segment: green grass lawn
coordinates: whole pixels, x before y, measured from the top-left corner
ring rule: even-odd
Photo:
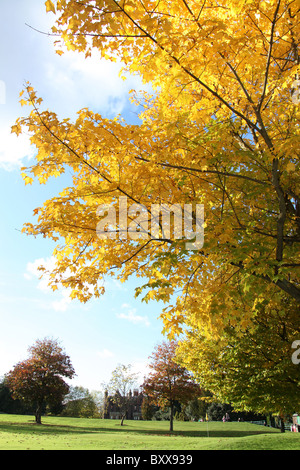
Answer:
[[[300,433],[287,432],[282,434],[277,430],[248,423],[238,422],[212,422],[206,423],[174,422],[174,432],[170,433],[168,429],[169,423],[165,421],[128,421],[121,427],[119,421],[109,420],[74,418],[43,417],[41,425],[36,425],[32,416],[27,416],[0,414],[0,450],[120,450],[219,450],[300,450]]]

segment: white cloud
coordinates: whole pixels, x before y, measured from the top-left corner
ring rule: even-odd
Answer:
[[[32,262],[28,262],[26,267],[26,271],[23,276],[28,280],[30,280],[36,277],[40,278],[43,272],[38,269],[41,265],[48,271],[52,271],[55,267],[55,257],[51,257],[46,259],[42,258],[37,259]],[[45,293],[51,292],[51,288],[48,285],[49,281],[49,277],[45,271],[37,286],[38,289]]]
[[[6,123],[0,123],[0,140],[1,144],[0,153],[0,167],[8,171],[20,166],[24,165],[24,159],[33,157],[36,149],[31,144],[28,135],[21,135],[17,137],[15,134],[11,134],[11,126]],[[13,122],[10,123],[13,125]]]
[[[49,109],[58,114],[60,119],[67,118],[76,119],[76,112],[86,107],[107,117],[114,117],[123,111],[129,102],[128,92],[132,89],[144,89],[145,87],[137,76],[130,76],[124,81],[119,76],[119,72],[122,66],[120,62],[111,62],[101,58],[97,50],[93,51],[92,57],[85,59],[84,54],[73,51],[67,51],[61,56],[55,53],[54,38],[50,38],[28,27],[25,23],[45,32],[49,31],[55,20],[54,15],[46,15],[43,3],[37,5],[35,0],[16,0],[17,5],[7,2],[0,2],[0,13],[1,17],[13,19],[13,23],[9,22],[4,22],[3,38],[7,36],[6,45],[3,51],[0,81],[0,167],[10,170],[22,165],[25,157],[33,157],[36,147],[30,146],[29,137],[25,135],[21,136],[11,135],[11,127],[19,116],[26,116],[31,111],[27,107],[21,108],[19,101],[19,94],[24,85],[24,82],[28,80],[36,91],[38,96],[44,99],[41,109]]]
[[[115,354],[111,351],[107,349],[104,348],[102,351],[97,352],[97,356],[103,359],[111,358],[115,356]]]
[[[78,108],[90,106],[93,110],[99,110],[103,113],[107,113],[111,115],[116,115],[122,111],[126,103],[129,90],[138,84],[136,78],[132,77],[124,82],[119,76],[120,64],[107,61],[99,58],[99,54],[96,52],[90,57],[85,59],[84,55],[73,52],[68,52],[65,56],[65,62],[61,70],[54,69],[54,67],[48,67],[48,75],[51,79],[51,86],[56,86],[60,89],[63,88],[67,93],[67,98],[73,95]]]
[[[123,303],[121,306],[121,308],[131,308],[131,306],[127,303]]]
[[[144,361],[134,361],[131,363],[132,367],[132,372],[137,374],[138,376],[138,383],[141,385],[144,380],[144,378],[145,376],[146,378],[150,371],[148,362]]]
[[[124,304],[123,303],[122,308],[126,308],[129,310],[125,313],[119,313],[117,314],[117,318],[123,319],[128,321],[131,323],[136,324],[140,324],[145,326],[149,328],[150,324],[149,320],[147,316],[141,316],[136,314],[137,310],[134,308],[130,308],[129,304]]]
[[[83,55],[70,51],[61,57],[52,57],[45,59],[41,57],[41,67],[38,73],[36,71],[30,78],[32,85],[36,90],[38,95],[44,99],[43,106],[58,114],[59,119],[70,117],[73,121],[77,118],[76,113],[82,108],[86,107],[107,117],[114,117],[123,111],[128,101],[128,91],[138,85],[136,77],[131,77],[124,82],[118,75],[121,65],[98,59],[98,55],[85,59]],[[26,164],[23,159],[32,159],[36,152],[35,146],[31,145],[29,135],[25,133],[18,136],[11,134],[11,127],[19,116],[27,116],[31,110],[27,107],[21,109],[19,102],[20,84],[14,90],[10,85],[10,95],[14,95],[6,103],[0,104],[0,139],[1,143],[0,154],[0,166],[8,171]],[[1,118],[2,110],[5,116]]]
[[[55,267],[56,262],[54,256],[46,259],[42,258],[37,259],[33,262],[28,262],[26,267],[26,271],[24,274],[25,279],[29,280],[29,281],[35,278],[40,278],[36,288],[45,294],[59,295],[61,298],[54,300],[46,305],[54,310],[62,312],[67,310],[71,303],[72,303],[72,299],[70,297],[71,289],[67,288],[59,288],[57,292],[54,294],[49,284],[49,275],[47,271],[52,271]],[[40,279],[42,272],[38,269],[42,265],[46,270]]]
[[[52,302],[52,306],[55,311],[60,311],[62,312],[67,310],[70,305],[72,301],[71,296],[70,298],[71,289],[63,289],[65,290],[61,291],[62,298],[60,300]]]

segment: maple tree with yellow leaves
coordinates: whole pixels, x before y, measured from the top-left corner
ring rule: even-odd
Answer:
[[[271,303],[268,298],[260,304],[260,311],[244,331],[230,324],[226,327],[219,338],[212,338],[204,334],[197,326],[196,322],[191,321],[184,340],[180,344],[176,352],[177,360],[189,370],[205,390],[209,390],[211,396],[206,392],[206,401],[229,403],[233,406],[235,411],[250,411],[264,414],[277,413],[282,417],[291,415],[299,409],[300,375],[299,362],[300,346],[299,337],[300,331],[299,310],[295,301],[282,297],[278,292],[274,292]],[[296,361],[291,359],[294,349],[298,348],[295,352]]]
[[[18,134],[30,130],[32,143],[37,149],[35,165],[22,170],[26,185],[35,179],[46,184],[49,177],[62,175],[68,167],[72,172],[73,184],[35,210],[38,223],[24,225],[24,233],[41,234],[61,243],[55,248],[56,267],[51,273],[50,282],[54,290],[59,283],[72,289],[72,297],[85,301],[104,292],[102,281],[107,275],[115,275],[124,282],[132,275],[147,279],[137,291],[145,300],[156,299],[167,303],[161,317],[171,337],[182,331],[185,324],[193,324],[207,333],[218,334],[226,327],[246,328],[252,317],[261,311],[261,303],[272,298],[274,290],[300,303],[299,269],[300,219],[299,171],[300,115],[299,0],[257,0],[178,0],[83,0],[47,0],[46,10],[56,14],[52,34],[57,37],[57,52],[62,55],[65,48],[83,53],[88,57],[96,48],[104,59],[122,62],[123,73],[138,74],[145,83],[150,83],[154,93],[133,94],[132,98],[142,107],[139,125],[127,125],[120,116],[110,120],[88,109],[79,110],[77,121],[59,120],[56,113],[42,110],[42,101],[28,82],[21,103],[33,107],[28,117],[18,119],[12,130]],[[162,226],[155,238],[146,227],[144,236],[134,239],[127,237],[120,223],[102,239],[97,234],[100,207],[114,208],[117,219],[120,215],[119,197],[126,197],[129,204],[135,204],[136,214],[129,213],[125,226],[133,224],[140,204],[151,214],[151,204],[204,206],[205,215],[204,247],[195,251],[186,248],[187,239],[165,236]]]

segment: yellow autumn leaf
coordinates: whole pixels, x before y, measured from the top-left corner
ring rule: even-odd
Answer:
[[[51,11],[55,14],[56,12],[55,7],[52,1],[50,0],[48,0],[45,2],[46,10],[47,13]]]
[[[22,133],[22,129],[20,124],[15,124],[17,125],[13,125],[11,128],[11,133],[15,133],[17,136]]]
[[[291,162],[289,162],[286,167],[286,171],[290,172],[294,172],[296,167],[295,168],[295,164]]]
[[[33,178],[30,177],[24,173],[22,173],[22,176],[24,180],[25,184],[25,185],[30,184],[30,186],[33,182]]]

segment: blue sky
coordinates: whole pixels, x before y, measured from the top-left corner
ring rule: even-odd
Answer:
[[[37,183],[25,186],[20,175],[20,167],[29,165],[34,155],[34,147],[30,146],[27,136],[17,137],[9,132],[17,117],[26,115],[27,109],[19,105],[19,94],[25,81],[29,81],[43,99],[45,107],[57,113],[60,118],[74,117],[79,108],[88,107],[106,117],[111,118],[120,112],[127,121],[136,122],[136,111],[129,102],[129,89],[140,89],[141,85],[137,77],[130,77],[125,81],[119,78],[119,65],[99,60],[97,54],[88,59],[77,53],[69,52],[60,57],[56,54],[53,44],[54,39],[31,30],[25,23],[43,31],[49,31],[55,17],[52,13],[46,14],[43,0],[16,0],[12,2],[1,0],[0,5],[1,26],[0,31],[0,163],[1,218],[0,309],[0,377],[10,370],[17,362],[27,357],[27,348],[37,340],[49,336],[59,340],[71,358],[78,376],[70,382],[74,385],[81,385],[92,390],[99,390],[102,383],[108,381],[114,368],[119,364],[131,364],[143,377],[149,357],[156,345],[165,339],[161,333],[162,323],[158,319],[162,306],[156,303],[144,304],[134,297],[135,280],[123,284],[111,278],[106,282],[106,294],[85,304],[69,300],[67,292],[61,289],[54,293],[48,288],[46,280],[39,280],[37,266],[43,262],[48,267],[53,261],[51,257],[54,246],[53,242],[40,238],[29,237],[20,233],[23,223],[33,220],[33,210],[63,187],[64,181],[54,180],[45,186]]]

